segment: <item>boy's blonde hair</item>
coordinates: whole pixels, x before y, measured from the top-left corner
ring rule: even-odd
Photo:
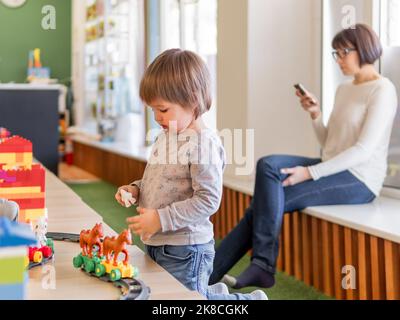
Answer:
[[[210,110],[212,104],[210,75],[207,67],[204,61],[195,53],[178,49],[172,49],[166,51],[156,58],[146,71],[140,85],[140,96],[144,103],[151,105],[155,100],[160,99],[172,103],[178,104],[185,108],[193,109],[196,119],[203,114]]]

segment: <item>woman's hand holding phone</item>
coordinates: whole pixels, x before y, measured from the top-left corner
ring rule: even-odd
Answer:
[[[321,114],[321,110],[319,102],[315,96],[304,89],[304,87],[300,85],[295,85],[296,90],[296,95],[300,98],[300,102],[304,110],[310,114],[313,120],[317,119]]]

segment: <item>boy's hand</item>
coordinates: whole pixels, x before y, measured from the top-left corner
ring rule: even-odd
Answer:
[[[115,198],[122,206],[127,207],[125,202],[123,198],[123,193],[126,192],[130,193],[132,196],[133,200],[129,200],[130,204],[131,205],[135,204],[139,197],[139,193],[140,191],[138,187],[136,186],[132,186],[128,185],[130,186],[123,186],[119,188],[115,196]]]
[[[154,234],[161,230],[161,224],[158,212],[154,209],[137,208],[137,212],[139,213],[139,216],[128,218],[127,221],[130,229],[136,234],[142,236],[145,241],[150,239]]]

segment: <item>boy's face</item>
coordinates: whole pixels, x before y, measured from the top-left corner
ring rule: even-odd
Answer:
[[[180,105],[168,102],[160,99],[152,102],[150,106],[155,115],[155,119],[160,126],[165,130],[173,130],[179,133],[188,128],[194,120],[195,118],[192,110],[188,108],[184,108]]]

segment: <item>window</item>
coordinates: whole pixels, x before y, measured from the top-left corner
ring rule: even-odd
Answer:
[[[396,0],[382,0],[382,27],[381,25],[382,30],[383,40],[388,47],[400,47],[400,1]]]
[[[158,34],[160,34],[158,54],[168,49],[177,48],[194,51],[202,57],[207,64],[211,74],[213,90],[213,99],[214,103],[211,111],[204,115],[205,120],[208,126],[212,129],[216,129],[216,81],[217,39],[217,0],[159,0],[157,3],[159,11],[153,6],[149,11],[151,22],[158,18],[158,11],[160,19],[159,30],[150,30],[150,44]],[[149,128],[156,128],[157,126],[152,117],[152,113],[150,110],[149,115]],[[154,47],[151,56],[151,60],[155,58]]]
[[[325,123],[329,118],[334,101],[335,88],[345,79],[330,56],[331,47],[330,42],[337,31],[341,29],[341,22],[343,18],[343,6],[351,4],[356,9],[357,17],[357,22],[362,22],[371,25],[380,33],[380,37],[384,48],[384,55],[378,64],[382,75],[390,79],[396,85],[400,98],[400,65],[398,62],[400,59],[400,0],[377,0],[373,2],[374,6],[364,6],[363,1],[354,0],[348,1],[324,0],[323,21],[324,37],[323,52],[323,95],[324,117]],[[391,188],[400,188],[400,112],[398,112],[394,125],[389,152],[388,163],[388,176],[385,182],[385,186]]]
[[[396,88],[397,86],[398,95],[400,98],[400,67],[398,62],[400,58],[400,1],[396,0],[381,0],[381,37],[384,48],[384,54],[381,60],[381,73],[395,83]],[[395,122],[389,152],[389,165],[388,176],[385,184],[387,187],[400,188],[400,112],[398,112]]]

